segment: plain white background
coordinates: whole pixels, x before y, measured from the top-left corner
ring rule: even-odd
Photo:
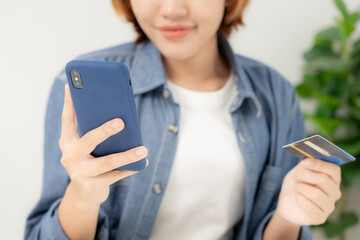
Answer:
[[[43,158],[42,154],[45,107],[52,82],[57,73],[64,67],[65,63],[79,54],[132,40],[135,36],[131,26],[116,16],[112,9],[110,1],[80,0],[74,1],[68,0],[56,1],[34,0],[30,1],[20,0],[0,0],[0,75],[1,83],[0,102],[1,106],[0,129],[1,170],[0,179],[0,230],[2,239],[23,239],[25,218],[40,196],[43,166]],[[252,0],[245,16],[246,28],[242,28],[230,37],[230,41],[236,52],[262,61],[277,69],[295,85],[301,78],[302,54],[311,44],[312,36],[320,29],[329,25],[337,13],[331,0],[306,0],[300,1],[278,0]],[[355,200],[360,195],[358,190],[353,190],[354,193],[350,199],[349,208],[360,212]],[[349,229],[348,239],[357,239],[360,233],[360,226]],[[345,0],[352,9],[359,5],[359,0]],[[314,239],[322,239],[321,234],[315,233]]]

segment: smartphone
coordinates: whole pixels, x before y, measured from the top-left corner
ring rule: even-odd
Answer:
[[[65,69],[68,83],[73,101],[77,119],[79,136],[81,137],[88,132],[98,127],[106,122],[115,118],[120,118],[124,121],[125,125],[124,129],[118,133],[110,137],[98,145],[91,154],[95,157],[99,157],[128,150],[135,147],[143,145],[138,116],[135,104],[129,71],[125,65],[119,62],[99,61],[74,60],[67,63]],[[146,167],[146,157],[136,162],[118,168],[118,170],[140,171]]]

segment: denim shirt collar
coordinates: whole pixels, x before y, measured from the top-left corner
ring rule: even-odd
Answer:
[[[166,85],[167,78],[163,64],[161,54],[157,47],[151,41],[147,41],[138,45],[134,58],[132,70],[132,78],[137,79],[133,83],[133,87],[134,95],[144,94],[157,88]],[[236,100],[233,103],[230,108],[231,113],[241,106],[245,99],[250,99],[257,106],[257,117],[261,116],[261,108],[258,100],[251,85],[251,81],[242,64],[240,59],[237,58],[225,36],[221,32],[218,36],[218,47],[220,52],[227,60],[232,70],[233,70],[238,92]]]

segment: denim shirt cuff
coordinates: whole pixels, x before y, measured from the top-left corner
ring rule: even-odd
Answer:
[[[62,199],[58,199],[52,204],[46,214],[43,216],[42,221],[40,234],[40,238],[38,239],[46,239],[63,240],[67,240],[69,239],[66,235],[61,226],[58,217],[58,206],[60,203]]]
[[[64,240],[69,240],[61,226],[59,221],[58,214],[58,207],[62,199],[57,199],[51,206],[47,212],[42,219],[42,223],[40,235],[39,239]],[[106,213],[100,208],[98,219],[98,223],[97,226],[95,239],[103,240],[105,239],[109,239],[109,233],[108,231],[109,227],[108,219]]]
[[[264,231],[267,224],[273,215],[275,211],[274,209],[273,211],[272,211],[266,215],[257,228],[254,236],[254,240],[262,240]],[[305,226],[301,226],[298,238],[298,240],[312,240],[312,238],[310,226],[304,225]]]

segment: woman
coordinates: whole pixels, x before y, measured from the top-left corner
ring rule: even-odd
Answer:
[[[277,72],[264,64],[233,53],[226,39],[233,28],[242,23],[242,16],[248,0],[161,0],[112,0],[115,9],[133,23],[139,35],[136,43],[125,44],[85,55],[79,59],[124,62],[128,67],[132,76],[133,88],[145,147],[139,147],[128,151],[95,159],[89,154],[100,142],[125,128],[121,119],[115,119],[90,132],[80,139],[76,133],[76,117],[64,73],[60,74],[54,83],[48,105],[46,124],[44,185],[40,201],[28,218],[25,239],[60,239],[275,239],[312,239],[308,225],[322,224],[334,209],[334,204],[340,197],[340,169],[337,165],[314,159],[307,159],[300,162],[280,149],[282,145],[304,138],[303,120],[292,86]],[[119,167],[146,157],[150,160],[148,167],[140,173],[112,170]]]

